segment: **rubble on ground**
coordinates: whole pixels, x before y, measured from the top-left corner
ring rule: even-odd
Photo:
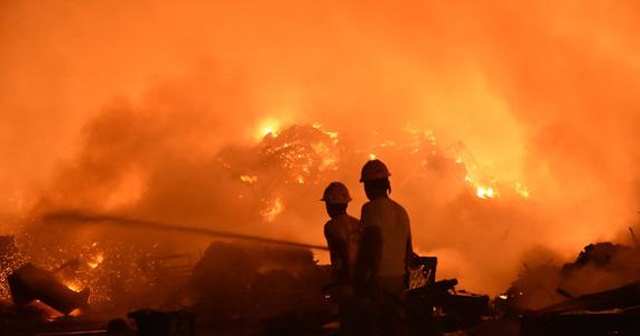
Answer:
[[[637,248],[606,242],[586,245],[574,262],[562,266],[542,265],[534,269],[530,269],[513,282],[507,293],[496,300],[496,305],[504,315],[504,319],[518,318],[519,322],[519,330],[517,334],[507,334],[524,336],[587,335],[599,336],[610,335],[640,335],[640,327],[635,322],[640,316],[640,253]]]
[[[18,267],[13,267],[4,284],[11,289],[12,301],[0,300],[0,327],[8,335],[61,335],[88,331],[96,335],[156,335],[155,321],[162,320],[169,335],[188,335],[203,333],[257,335],[298,335],[321,336],[329,335],[336,330],[326,328],[335,317],[335,312],[321,290],[329,281],[330,267],[318,265],[312,252],[306,248],[219,240],[212,242],[196,263],[182,254],[134,256],[133,262],[148,282],[147,301],[133,301],[126,307],[138,306],[127,314],[100,315],[87,298],[89,291],[81,292],[70,289],[61,279],[77,271],[82,263],[73,258],[50,270],[24,262]],[[573,262],[562,265],[544,264],[534,268],[529,268],[514,281],[506,293],[491,302],[488,296],[469,293],[456,289],[457,279],[435,279],[436,257],[421,258],[423,264],[411,278],[412,288],[408,293],[408,315],[413,335],[465,335],[476,336],[639,335],[640,327],[635,322],[640,316],[640,254],[637,248],[605,242],[586,245]],[[19,253],[10,239],[5,239],[8,247],[0,256],[4,262],[11,259],[7,253]],[[72,316],[77,307],[83,309],[78,316]],[[131,293],[133,299],[141,293]]]

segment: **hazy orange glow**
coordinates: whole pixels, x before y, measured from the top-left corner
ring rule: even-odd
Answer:
[[[353,200],[348,211],[357,217],[366,198],[358,179],[363,162],[376,157],[387,163],[392,173],[392,196],[409,209],[416,248],[439,257],[440,277],[458,277],[466,289],[496,293],[515,277],[529,248],[544,246],[558,254],[557,261],[572,257],[583,245],[598,240],[627,239],[626,228],[637,224],[640,154],[640,40],[640,9],[636,0],[547,2],[515,1],[303,1],[281,0],[254,3],[153,0],[93,2],[80,0],[41,2],[18,0],[0,2],[0,234],[27,232],[48,242],[49,228],[34,227],[36,215],[65,208],[118,212],[137,217],[287,237],[320,244],[326,213],[318,199],[327,183],[339,179],[349,187]],[[84,241],[104,233],[90,228],[58,234],[70,241]],[[313,125],[288,139],[284,132],[293,125]],[[181,248],[200,248],[190,237],[183,237]],[[49,259],[44,250],[33,259]],[[129,239],[150,240],[143,234]]]

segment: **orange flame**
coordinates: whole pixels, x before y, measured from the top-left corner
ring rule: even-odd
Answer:
[[[516,192],[526,199],[530,198],[531,194],[529,189],[525,186],[518,182],[516,182],[515,187]]]
[[[103,253],[99,253],[86,263],[92,269],[94,269],[98,267],[104,260],[104,255]]]
[[[493,188],[489,187],[477,187],[476,194],[478,197],[483,199],[492,198],[496,197],[496,193]]]
[[[265,137],[269,135],[274,136],[272,137],[277,137],[279,132],[281,128],[281,123],[278,121],[273,119],[269,119],[265,121],[258,127],[258,130],[255,137],[259,141],[263,139]]]
[[[241,175],[240,178],[241,181],[250,184],[255,184],[258,180],[258,176],[254,175]]]
[[[271,204],[266,207],[261,211],[261,215],[265,221],[270,222],[271,222],[275,221],[276,217],[284,210],[284,205],[280,198],[278,196]]]
[[[70,289],[75,292],[79,292],[82,290],[83,286],[81,283],[75,280],[71,280],[73,281],[66,281],[64,284]]]

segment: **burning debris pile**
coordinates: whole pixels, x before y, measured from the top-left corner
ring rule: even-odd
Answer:
[[[85,230],[81,228],[59,236],[59,232],[51,231],[49,235],[35,237],[27,242],[23,236],[18,255],[27,256],[22,258],[20,262],[6,269],[9,274],[3,281],[4,286],[11,284],[11,297],[16,304],[23,305],[37,299],[55,309],[58,313],[51,312],[50,317],[56,317],[62,314],[118,314],[144,306],[158,306],[164,304],[187,280],[196,257],[188,254],[170,253],[166,239],[162,240],[152,234],[148,235],[152,239],[146,242],[141,242],[134,238],[122,236],[122,230],[94,228],[89,236]],[[42,288],[54,288],[60,288],[52,293],[44,293]],[[83,299],[65,299],[74,295],[81,292]],[[70,306],[67,301],[82,304],[72,304],[74,309],[58,308]],[[83,237],[88,243],[79,239],[67,241],[71,237]],[[55,297],[50,303],[46,298],[51,295]],[[9,300],[9,291],[2,299]]]
[[[64,202],[58,204],[54,201],[40,204],[37,213],[49,214],[29,226],[19,238],[23,255],[30,256],[10,267],[15,270],[29,260],[54,274],[73,293],[86,293],[90,288],[89,307],[94,312],[118,311],[122,313],[145,307],[172,309],[187,307],[197,313],[199,326],[210,328],[242,324],[277,334],[292,328],[318,327],[330,318],[329,310],[318,291],[328,280],[327,270],[319,266],[308,249],[278,248],[260,245],[234,244],[218,241],[208,246],[198,263],[189,255],[211,240],[190,238],[187,247],[179,236],[166,237],[166,231],[115,215],[85,218],[80,226],[63,216],[54,221],[55,211],[64,210]],[[458,224],[469,218],[485,218],[487,222],[502,211],[507,218],[517,220],[519,213],[508,207],[500,207],[500,199],[528,200],[530,193],[520,184],[509,185],[483,174],[463,143],[441,149],[431,132],[410,130],[402,141],[386,140],[360,150],[341,137],[318,126],[293,125],[287,128],[269,133],[257,145],[250,147],[227,147],[214,156],[207,167],[214,172],[212,188],[219,188],[225,195],[208,198],[193,211],[202,211],[204,203],[221,212],[216,222],[207,225],[212,228],[233,226],[236,232],[257,231],[264,235],[306,237],[310,223],[322,223],[308,214],[309,199],[299,195],[316,194],[329,181],[343,178],[351,168],[361,165],[362,157],[380,155],[406,163],[394,181],[398,188],[422,197],[418,203],[442,205],[439,219]],[[562,302],[567,296],[575,297],[601,290],[609,290],[638,278],[639,270],[625,267],[624,260],[636,255],[635,249],[609,244],[597,244],[586,248],[575,263],[564,267],[534,269],[514,283],[507,296],[505,312],[518,314]],[[432,288],[414,292],[414,304],[429,314],[438,310],[443,330],[457,330],[483,323],[490,314],[487,296],[461,295],[446,281]],[[154,216],[172,218],[191,208],[171,208],[167,214],[161,205],[173,200],[152,183],[158,177],[150,177],[144,193],[133,203],[118,208],[123,213],[134,216],[155,209]],[[592,287],[586,288],[582,280],[592,269],[617,274],[623,269],[628,278],[593,277]],[[187,234],[213,232],[202,225],[187,233],[189,226],[176,225],[171,231]],[[183,183],[162,182],[178,195],[191,188]],[[428,303],[434,293],[442,302]],[[154,176],[162,172],[152,170],[143,174]],[[119,222],[117,226],[106,225],[105,220]],[[319,229],[307,237],[319,237]],[[417,213],[413,218],[425,218],[425,214]],[[417,237],[423,228],[415,226]],[[459,209],[465,210],[465,216],[459,216]],[[193,224],[195,216],[184,222]],[[305,321],[297,325],[290,321]]]
[[[298,319],[300,328],[318,329],[331,318],[327,303],[319,291],[329,278],[328,267],[318,266],[309,249],[258,244],[236,243],[216,241],[208,247],[199,261],[183,269],[183,275],[177,274],[177,267],[169,268],[166,260],[185,257],[181,254],[162,257],[147,254],[145,258],[133,259],[130,266],[119,265],[119,272],[124,273],[136,269],[136,278],[116,285],[113,273],[108,273],[109,278],[99,279],[106,282],[96,287],[97,291],[109,289],[109,301],[89,300],[89,286],[79,292],[66,282],[68,264],[52,272],[26,263],[8,276],[12,299],[16,306],[9,315],[0,316],[8,331],[27,332],[33,328],[20,325],[15,318],[7,318],[16,314],[24,316],[24,306],[30,306],[33,300],[37,300],[58,312],[49,311],[44,305],[31,308],[41,311],[36,315],[31,316],[33,327],[43,327],[47,322],[65,315],[109,316],[114,317],[128,311],[139,310],[128,315],[146,323],[148,313],[140,308],[151,307],[169,312],[185,308],[198,315],[198,328],[206,330],[252,330],[278,335],[284,330],[290,332]],[[107,258],[102,266],[112,266]],[[282,325],[283,318],[289,321]],[[116,288],[123,292],[115,293]]]
[[[202,258],[194,267],[193,276],[178,299],[183,305],[187,305],[198,314],[200,319],[210,323],[215,327],[227,327],[231,324],[242,324],[260,329],[277,327],[277,324],[264,326],[265,321],[276,321],[284,316],[294,317],[314,313],[316,329],[323,324],[329,316],[327,303],[320,294],[320,289],[329,280],[329,268],[317,265],[310,250],[298,248],[214,242],[205,252]],[[288,322],[295,325],[295,319]]]
[[[469,192],[479,198],[494,198],[499,196],[497,181],[481,172],[469,151],[461,142],[445,149],[439,147],[432,132],[409,128],[400,139],[387,139],[376,136],[371,144],[361,144],[348,137],[342,137],[339,132],[326,130],[320,125],[293,125],[267,133],[259,144],[250,148],[229,147],[221,151],[216,160],[231,177],[242,182],[246,186],[233,189],[238,201],[245,206],[256,210],[265,222],[273,222],[282,217],[286,219],[307,217],[308,200],[299,198],[300,194],[317,193],[332,180],[341,180],[350,185],[364,161],[372,157],[380,156],[403,163],[397,167],[396,183],[399,189],[411,190],[426,185],[430,186],[429,190],[422,190],[421,194],[427,194],[427,200],[438,198],[447,200],[461,192]]]
[[[314,192],[330,179],[332,174],[337,170],[346,149],[343,144],[339,143],[337,133],[323,130],[320,126],[294,125],[285,129],[268,133],[256,146],[248,148],[227,147],[216,156],[216,162],[220,165],[221,173],[241,185],[234,185],[230,191],[235,196],[235,202],[249,214],[259,214],[260,218],[246,218],[251,222],[261,221],[272,223],[288,212],[293,212],[295,216],[303,217],[304,215],[294,213],[307,208],[296,195]]]
[[[132,225],[107,226],[98,221],[75,225],[44,223],[39,219],[48,214],[75,210],[191,227],[322,244],[322,206],[313,204],[328,181],[342,180],[354,194],[350,213],[356,216],[364,196],[356,176],[365,159],[379,157],[392,166],[393,196],[409,210],[416,251],[441,257],[441,274],[461,279],[470,291],[499,293],[513,279],[523,251],[538,243],[566,252],[628,220],[627,209],[638,200],[639,131],[637,93],[640,89],[637,1],[531,2],[424,1],[399,4],[394,1],[323,2],[279,1],[247,4],[235,1],[80,1],[38,3],[17,0],[1,5],[0,102],[0,149],[4,165],[0,172],[0,234],[14,234],[19,251],[0,249],[0,299],[10,298],[7,276],[29,263],[56,275],[68,288],[78,292],[90,288],[89,305],[106,311],[167,303],[188,279],[185,274],[212,239],[185,234],[152,233]],[[532,268],[511,289],[516,311],[543,308],[569,298],[615,289],[638,278],[638,271],[615,259],[636,254],[632,249],[596,245],[593,250],[615,250],[613,258],[593,259],[594,251],[585,251],[588,262]],[[262,121],[276,121],[262,130]],[[251,137],[259,127],[260,138]]]
[[[554,335],[637,335],[640,330],[635,322],[640,315],[640,252],[637,248],[609,242],[588,244],[579,254],[575,261],[561,266],[546,264],[525,271],[511,286],[505,294],[496,299],[496,306],[504,315],[505,320],[515,318],[520,320],[519,332],[504,333],[507,335],[545,336]]]
[[[29,263],[27,263],[11,274],[8,278],[8,282],[10,286],[12,299],[17,305],[26,305],[37,300],[66,315],[70,315],[74,310],[86,307],[90,291],[86,288],[78,292],[66,285],[52,272],[38,268]]]
[[[70,220],[46,221],[47,216],[80,205],[129,217],[167,218],[190,227],[204,228],[233,228],[234,232],[255,232],[272,237],[293,236],[304,241],[317,241],[321,235],[322,211],[309,214],[309,198],[299,195],[319,195],[322,188],[331,180],[352,180],[364,160],[374,156],[383,156],[402,163],[394,177],[397,188],[420,196],[419,204],[443,202],[464,195],[478,201],[480,207],[490,198],[509,197],[510,192],[523,198],[529,197],[482,173],[469,151],[462,143],[445,148],[438,145],[432,132],[408,128],[400,139],[380,139],[365,145],[318,125],[293,125],[269,132],[254,146],[226,146],[197,168],[187,166],[189,174],[181,174],[179,178],[164,165],[146,161],[144,157],[128,157],[118,166],[111,165],[111,147],[128,148],[127,138],[114,137],[105,152],[88,147],[80,155],[80,164],[70,167],[53,186],[53,190],[36,203],[25,230],[18,236],[24,258],[7,269],[15,270],[28,261],[58,275],[67,286],[78,292],[90,287],[89,303],[94,309],[127,311],[134,309],[132,302],[144,306],[162,306],[174,299],[189,276],[175,277],[174,266],[166,264],[179,259],[185,261],[182,269],[189,269],[195,257],[167,258],[198,254],[209,240],[190,237],[186,246],[180,237],[168,237],[162,232],[151,233],[134,222],[124,221],[113,227],[96,218],[79,224]],[[252,249],[245,251],[219,245],[210,247],[207,251],[226,248],[229,256],[235,256],[237,262],[248,267],[244,276],[236,271],[238,284],[250,282],[253,293],[224,282],[221,287],[231,286],[225,293],[237,293],[241,298],[254,293],[263,283],[273,281],[272,277],[288,278],[280,271],[263,272],[274,260],[257,262],[259,253]],[[131,170],[137,197],[127,197],[128,202],[103,202],[120,196],[118,187],[109,195],[110,186],[115,182],[103,176],[112,175],[123,181],[131,181],[124,166],[147,168]],[[121,121],[117,113],[95,123],[91,131],[102,134],[108,130],[102,129],[115,123],[124,127],[136,127],[126,122],[133,117],[126,113]],[[216,260],[216,253],[207,252],[191,284],[200,282],[200,289],[214,273],[206,260]],[[204,292],[197,295],[196,301],[191,294],[181,297],[200,309],[208,305],[206,298],[217,294]],[[315,277],[317,272],[310,256],[296,265],[306,265],[308,272],[301,273]],[[101,179],[92,178],[95,166],[103,166]],[[259,314],[276,308],[253,307],[253,314]],[[302,283],[293,277],[286,281],[293,288]],[[416,213],[417,223],[423,221],[425,214]],[[210,264],[231,265],[221,260]],[[415,226],[418,238],[423,228]],[[316,222],[318,230],[308,230]],[[229,305],[227,312],[239,309]],[[82,176],[92,183],[84,185]],[[240,316],[248,313],[236,311]]]
[[[321,189],[330,181],[341,180],[350,185],[354,183],[362,162],[369,158],[380,157],[400,163],[394,171],[394,188],[414,197],[409,204],[429,211],[411,213],[416,247],[431,243],[418,239],[424,235],[435,241],[438,233],[420,223],[448,222],[477,230],[476,218],[489,223],[494,215],[517,219],[519,212],[501,205],[501,200],[515,200],[524,205],[531,194],[520,184],[500,181],[484,173],[463,143],[441,148],[432,132],[408,127],[400,137],[393,139],[374,134],[364,142],[317,125],[292,125],[280,129],[273,129],[256,144],[226,146],[203,161],[193,162],[179,157],[171,164],[150,161],[149,156],[125,156],[120,165],[113,165],[112,148],[130,148],[127,138],[113,137],[105,149],[88,147],[81,152],[80,163],[69,168],[35,206],[25,230],[18,237],[24,258],[13,270],[28,261],[56,274],[66,286],[77,293],[90,288],[89,305],[91,312],[117,312],[121,314],[145,307],[188,308],[197,311],[200,322],[208,318],[212,325],[240,323],[259,324],[269,320],[267,329],[276,331],[291,325],[284,320],[305,320],[301,327],[321,324],[327,315],[326,306],[318,292],[327,279],[324,269],[318,265],[310,251],[238,245],[219,242],[207,247],[211,237],[193,235],[205,232],[229,232],[238,237],[252,231],[263,237],[275,237],[320,244],[324,215],[320,205],[317,212],[309,212],[309,202],[316,202]],[[91,131],[101,134],[107,132],[106,127],[115,123],[136,134],[136,123],[126,123],[132,116],[119,120],[117,113],[95,123]],[[478,302],[478,311],[485,308],[485,297],[444,294],[449,310],[461,312],[461,302]],[[455,326],[480,323],[482,319],[475,312],[453,318]],[[102,167],[100,179],[93,178],[95,166]],[[206,250],[195,268],[195,257]],[[150,223],[176,223],[171,225],[145,225]],[[83,211],[97,215],[81,217]],[[313,311],[313,317],[298,314]],[[181,235],[167,235],[169,229]],[[115,187],[125,183],[128,188]],[[445,293],[454,291],[447,286]]]
[[[532,269],[526,269],[503,296],[508,303],[508,307],[516,313],[538,310],[568,300],[566,299],[614,289],[640,280],[640,251],[636,248],[609,242],[588,244],[579,254],[575,261],[571,263],[567,263],[560,267],[549,264],[544,264]]]

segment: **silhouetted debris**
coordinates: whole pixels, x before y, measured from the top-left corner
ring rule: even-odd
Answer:
[[[263,333],[264,336],[315,336],[324,335],[326,331],[322,329],[322,326],[326,324],[332,318],[327,310],[315,310],[300,311],[290,310],[271,318],[267,321],[265,329]]]
[[[195,265],[192,278],[186,291],[193,298],[191,308],[198,313],[200,319],[210,321],[213,326],[222,328],[226,325],[241,324],[258,326],[263,323],[271,330],[276,329],[281,330],[277,321],[292,314],[298,317],[295,322],[288,325],[291,329],[301,329],[296,323],[304,324],[306,328],[317,329],[329,319],[320,317],[328,315],[329,307],[319,290],[329,280],[329,268],[317,266],[309,249],[256,245],[234,244],[222,242],[214,242],[205,252],[201,260]]]
[[[579,311],[559,314],[525,315],[522,319],[522,330],[519,336],[558,336],[565,335],[594,336],[607,336],[611,335],[622,336],[633,336],[640,335],[640,326],[637,321],[640,317],[640,312],[637,307],[629,310],[623,310],[592,312]]]
[[[61,313],[70,314],[73,310],[87,305],[89,293],[88,288],[80,292],[75,292],[62,283],[53,273],[36,267],[28,263],[9,275],[8,280],[10,287],[13,301],[18,305],[25,305],[35,300],[41,301]]]
[[[535,312],[538,314],[558,314],[573,311],[601,311],[618,309],[619,310],[640,306],[640,281],[614,289],[585,295],[573,298],[545,308]]]
[[[422,265],[413,265],[424,276],[426,281],[420,286],[407,291],[406,302],[399,302],[399,304],[406,304],[411,335],[439,335],[446,332],[461,331],[475,327],[482,323],[492,316],[488,296],[474,294],[463,291],[457,291],[454,286],[458,285],[458,279],[448,279],[435,281],[437,258],[433,257],[422,257],[415,259]]]
[[[631,267],[640,268],[640,266],[630,265],[629,261],[640,256],[636,249],[624,245],[608,242],[602,242],[585,246],[583,251],[581,251],[576,259],[573,263],[566,264],[562,267],[563,272],[573,272],[585,267],[591,266],[600,268],[604,270],[617,271],[623,271]]]
[[[9,278],[14,306],[7,303],[0,306],[0,329],[9,335],[30,335],[88,331],[111,335],[195,335],[196,329],[199,334],[234,335],[280,335],[325,336],[337,330],[322,328],[336,318],[321,290],[329,281],[329,266],[319,266],[309,249],[257,244],[243,244],[219,241],[212,243],[188,275],[190,261],[187,255],[176,254],[135,260],[148,264],[149,273],[158,274],[169,286],[173,282],[188,283],[180,294],[162,310],[138,310],[127,315],[136,323],[137,332],[123,319],[103,320],[102,324],[70,317],[58,317],[52,321],[46,312],[45,304],[65,314],[86,303],[86,296],[71,290],[53,273],[27,264],[13,272]],[[609,243],[588,244],[573,262],[561,266],[545,265],[529,269],[513,283],[504,299],[497,299],[492,307],[487,296],[468,293],[456,289],[457,279],[435,280],[436,258],[417,258],[416,277],[411,277],[412,289],[407,292],[407,301],[398,298],[398,304],[406,304],[412,335],[428,336],[449,334],[481,336],[640,335],[640,326],[636,322],[640,317],[640,270],[638,250],[627,246]],[[74,260],[59,269],[74,268]],[[190,310],[175,310],[176,305],[182,305]],[[538,301],[532,301],[536,297],[543,297]]]
[[[423,335],[426,330],[442,332],[450,332],[468,329],[486,321],[492,314],[488,296],[456,291],[455,287],[458,283],[456,279],[439,280],[433,284],[411,290],[407,294],[409,320],[415,335]]]
[[[196,336],[195,322],[196,322],[194,313],[185,310],[173,311],[163,311],[146,309],[129,313],[128,317],[134,319],[136,323],[138,336]]]
[[[526,269],[511,285],[507,292],[496,303],[503,312],[512,316],[538,310],[564,301],[571,298],[614,289],[634,282],[640,279],[640,250],[623,245],[606,242],[586,245],[574,262],[565,264],[561,267],[548,264]]]
[[[107,336],[133,336],[137,334],[129,325],[125,319],[119,318],[108,321],[106,329]]]
[[[4,301],[0,301],[0,335],[5,336],[52,336],[75,335],[105,335],[106,332],[105,327],[106,322],[103,317],[99,317],[87,315],[73,316],[64,316],[47,305],[39,301],[35,301],[28,304],[19,306]]]
[[[521,328],[520,336],[552,336],[567,335],[594,336],[617,335],[640,335],[640,326],[637,322],[640,315],[640,252],[635,248],[607,242],[586,245],[574,262],[561,266],[543,265],[533,269],[529,269],[514,282],[504,297],[496,301],[498,307],[508,316],[515,317],[520,316]]]

